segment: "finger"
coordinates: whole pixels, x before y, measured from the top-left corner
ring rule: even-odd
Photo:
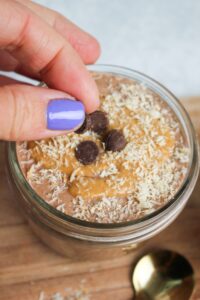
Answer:
[[[4,50],[0,50],[0,70],[5,71],[14,71],[25,76],[33,78],[33,79],[40,80],[40,75],[33,72],[28,71],[27,69],[22,66],[18,60],[14,58],[11,54]]]
[[[17,80],[10,78],[9,77],[0,75],[0,87],[3,86],[13,84],[19,83]]]
[[[14,71],[18,68],[19,64],[17,60],[18,59],[16,59],[10,54],[6,51],[2,50],[0,50],[0,70],[7,71]]]
[[[79,28],[74,24],[68,20],[58,13],[42,6],[31,1],[23,0],[16,0],[30,8],[34,12],[44,19],[47,23],[53,27],[65,38],[69,41],[79,54],[85,63],[91,63],[95,62],[98,57],[100,53],[100,46],[97,40],[93,37]],[[35,74],[31,72],[27,72],[27,70],[21,66],[19,62],[10,54],[6,51],[0,50],[0,69],[7,71],[15,71],[26,76],[34,78],[39,80],[40,78],[39,74]]]
[[[40,74],[41,78],[46,82],[48,86],[67,92],[84,103],[88,112],[90,112],[96,109],[99,103],[98,96],[98,91],[95,83],[86,69],[77,53],[73,49],[70,44],[45,22],[41,20],[38,16],[34,14],[28,9],[18,3],[7,0],[6,2],[0,2],[0,9],[4,11],[3,17],[0,20],[0,30],[1,34],[0,39],[0,46],[11,53],[15,58],[21,62],[23,68],[26,68],[27,72],[32,72]]]
[[[16,0],[30,9],[35,13],[46,21],[50,25],[56,29],[62,36],[68,40],[73,47],[79,54],[84,62],[88,64],[94,63],[98,58],[100,54],[100,46],[97,40],[89,34],[84,31],[57,12],[56,12],[41,5],[35,3],[31,1],[23,0]]]
[[[70,99],[68,95],[65,93],[45,88],[42,88],[19,84],[11,84],[0,87],[0,139],[16,141],[31,140],[40,139],[62,134],[76,129],[83,123],[85,115],[83,103]]]

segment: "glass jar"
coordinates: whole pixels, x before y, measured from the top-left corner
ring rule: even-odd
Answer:
[[[181,212],[188,200],[194,188],[198,176],[199,168],[199,163],[198,144],[194,129],[190,119],[187,113],[175,96],[159,83],[143,74],[132,70],[120,67],[107,65],[93,65],[88,67],[91,71],[107,73],[124,77],[140,82],[161,96],[162,99],[171,107],[181,124],[183,132],[189,146],[190,156],[190,160],[187,173],[184,181],[174,197],[166,204],[156,211],[146,216],[136,220],[122,223],[106,224],[92,223],[73,218],[57,210],[48,204],[38,195],[34,191],[26,180],[22,173],[17,159],[16,150],[16,144],[11,142],[7,144],[7,150],[8,172],[11,185],[15,192],[14,196],[21,206],[28,220],[31,227],[41,240],[59,253],[77,259],[87,259],[91,260],[102,259],[113,257],[117,257],[126,253],[135,248],[137,244],[157,234],[169,225]]]

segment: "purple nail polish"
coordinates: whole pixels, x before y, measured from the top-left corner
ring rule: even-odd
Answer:
[[[53,100],[50,100],[48,104],[47,111],[47,128],[51,130],[70,130],[75,129],[80,125],[82,124],[85,118],[85,113],[84,106],[80,101],[76,101],[71,99],[57,99]]]

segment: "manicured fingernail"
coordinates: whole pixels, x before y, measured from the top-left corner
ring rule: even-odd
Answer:
[[[53,100],[50,100],[48,104],[47,111],[47,128],[51,130],[71,130],[75,129],[80,125],[82,124],[85,118],[85,112],[84,105],[79,101],[77,101],[69,99],[57,99]]]

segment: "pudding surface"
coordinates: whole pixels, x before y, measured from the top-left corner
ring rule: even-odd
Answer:
[[[187,172],[189,157],[189,150],[184,137],[180,123],[171,109],[160,96],[143,85],[133,80],[102,73],[93,73],[99,89],[101,103],[99,109],[100,113],[88,117],[84,130],[44,140],[18,143],[17,152],[20,165],[25,177],[34,190],[49,204],[66,214],[82,220],[99,223],[109,223],[124,222],[140,218],[158,209],[169,201],[174,196],[181,185]],[[95,158],[91,157],[91,153],[95,153]]]

